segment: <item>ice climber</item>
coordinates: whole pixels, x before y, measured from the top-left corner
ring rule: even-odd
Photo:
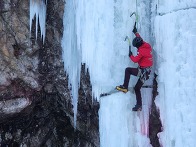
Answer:
[[[131,75],[138,76],[139,78],[134,88],[136,96],[136,100],[137,102],[135,106],[135,107],[132,108],[132,111],[141,111],[142,109],[142,105],[141,88],[145,81],[149,79],[150,74],[152,65],[153,65],[153,57],[151,45],[143,40],[140,36],[140,35],[137,31],[136,24],[135,24],[132,32],[134,33],[136,37],[133,39],[132,44],[133,46],[137,48],[137,54],[135,57],[132,53],[130,49],[129,54],[130,55],[128,55],[133,62],[138,63],[138,68],[127,67],[125,70],[124,82],[123,85],[117,86],[116,89],[125,93],[128,91],[128,87],[130,78]]]

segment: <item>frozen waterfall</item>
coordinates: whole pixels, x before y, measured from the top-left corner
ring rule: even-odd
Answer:
[[[128,66],[137,67],[137,64],[133,64],[128,57],[128,44],[124,40],[127,35],[133,40],[132,29],[135,19],[130,17],[130,13],[137,11],[139,15],[138,30],[145,41],[150,42],[153,46],[156,55],[155,66],[155,70],[158,75],[158,90],[159,94],[156,100],[156,104],[159,111],[164,130],[158,134],[160,145],[168,147],[194,147],[196,143],[195,137],[196,135],[196,119],[195,115],[196,111],[195,107],[196,103],[196,87],[195,83],[196,79],[195,72],[195,51],[194,42],[196,39],[196,23],[195,19],[196,9],[196,1],[191,0],[183,1],[172,1],[166,0],[160,1],[150,0],[152,1],[138,0],[134,1],[126,0],[101,0],[97,1],[79,0],[67,0],[65,5],[64,22],[64,32],[62,42],[64,66],[69,79],[69,87],[71,91],[74,115],[74,124],[76,128],[77,114],[78,92],[80,84],[80,76],[81,64],[85,63],[90,75],[92,87],[93,97],[100,102],[99,118],[100,136],[100,143],[101,147],[150,147],[149,132],[149,119],[152,93],[152,89],[142,89],[143,105],[143,110],[140,112],[132,112],[131,109],[135,103],[135,94],[128,92],[127,94],[121,93],[117,93],[107,97],[99,99],[100,93],[109,91],[117,85],[122,84],[124,77],[124,69]],[[41,31],[41,35],[44,41],[45,35],[46,5],[48,1],[36,0],[30,0],[30,32],[32,25],[32,21],[36,15],[36,38],[38,29],[38,21]],[[138,77],[131,77],[130,86],[133,87]],[[136,54],[137,50],[132,48],[133,53]]]

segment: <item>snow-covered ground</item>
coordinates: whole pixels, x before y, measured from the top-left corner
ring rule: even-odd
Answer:
[[[155,59],[155,71],[158,75],[158,90],[159,94],[156,100],[157,107],[160,111],[160,115],[163,127],[163,132],[159,133],[160,142],[163,147],[194,147],[196,143],[195,137],[196,135],[196,111],[195,107],[196,103],[196,86],[195,61],[196,52],[194,46],[194,42],[196,39],[196,1],[190,0],[173,1],[167,0],[160,1],[154,0],[149,1],[141,0],[129,1],[131,0],[104,0],[94,1],[82,0],[78,1],[72,0],[66,0],[64,20],[64,34],[62,42],[62,46],[64,50],[65,69],[68,73],[70,78],[69,84],[72,89],[74,112],[77,113],[77,92],[79,84],[80,70],[81,63],[85,63],[89,70],[94,96],[100,103],[100,109],[99,113],[100,119],[100,140],[101,147],[146,147],[151,146],[148,136],[148,120],[152,89],[142,89],[143,103],[143,110],[140,112],[132,112],[131,109],[135,104],[135,95],[129,92],[126,94],[118,93],[99,99],[100,93],[109,91],[117,85],[122,84],[124,77],[124,69],[128,66],[137,67],[137,64],[133,64],[128,57],[128,43],[124,41],[126,35],[133,39],[132,29],[134,22],[134,17],[130,18],[130,13],[136,11],[139,15],[138,30],[145,41],[149,42],[153,46]],[[137,79],[136,77],[131,77],[130,86],[134,85]],[[132,48],[134,54],[136,54],[136,49]],[[75,114],[75,123],[77,118]]]

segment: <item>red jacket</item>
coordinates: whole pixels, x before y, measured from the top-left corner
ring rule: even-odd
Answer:
[[[138,48],[138,52],[136,56],[131,55],[130,57],[132,61],[139,64],[139,66],[143,68],[150,67],[153,65],[153,58],[152,49],[149,43],[143,41],[143,44]],[[137,36],[135,37],[140,37],[139,33],[134,34]]]

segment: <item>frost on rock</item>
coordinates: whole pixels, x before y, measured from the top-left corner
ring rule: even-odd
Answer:
[[[46,10],[47,0],[30,0],[30,33],[31,31],[32,26],[32,22],[35,16],[36,18],[36,38],[37,40],[38,25],[38,21],[39,23],[41,33],[41,37],[42,37],[44,43],[45,37],[45,32],[46,16]]]
[[[15,113],[19,113],[21,111],[29,105],[32,103],[28,100],[30,99],[22,98],[16,98],[18,99],[14,99],[5,101],[0,101],[0,113],[11,114]]]

